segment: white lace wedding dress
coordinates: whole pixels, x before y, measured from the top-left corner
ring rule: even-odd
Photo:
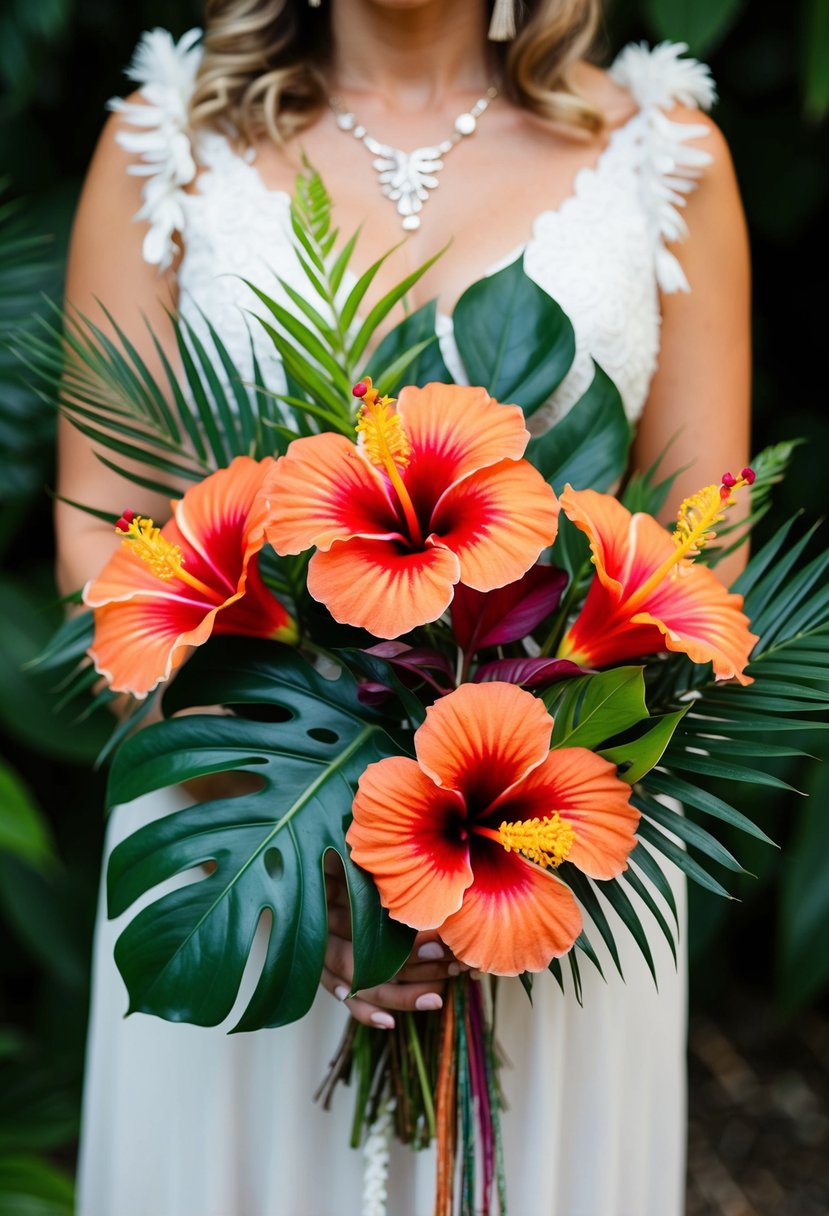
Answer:
[[[127,996],[112,959],[120,924],[107,921],[102,900],[96,944],[79,1185],[79,1216],[362,1216],[362,1156],[347,1147],[352,1094],[341,1090],[331,1114],[318,1109],[311,1096],[340,1037],[347,1011],[324,992],[301,1024],[237,1036],[126,1013]],[[503,1119],[510,1216],[680,1216],[683,1209],[685,1110],[685,967],[675,968],[666,943],[645,910],[659,982],[659,993],[627,931],[615,920],[626,980],[622,982],[604,951],[604,980],[585,963],[583,1008],[547,974],[537,977],[532,1010],[518,982],[502,982],[498,1035],[510,1062],[502,1077],[510,1108]],[[684,47],[663,45],[652,51],[630,46],[615,62],[612,76],[632,92],[640,111],[613,134],[597,165],[581,172],[562,206],[539,213],[524,253],[526,271],[563,306],[575,325],[578,352],[572,373],[532,425],[547,426],[577,399],[592,378],[591,356],[616,380],[632,421],[643,407],[659,348],[659,292],[689,289],[679,263],[664,244],[683,235],[682,203],[709,158],[693,144],[706,128],[667,117],[675,102],[708,106],[714,93],[706,68],[680,57]],[[301,291],[304,283],[292,246],[287,195],[266,189],[253,162],[236,154],[220,133],[203,134],[194,148],[185,131],[186,106],[199,54],[195,32],[176,45],[165,32],[155,31],[143,39],[132,68],[147,105],[112,104],[123,112],[121,139],[146,177],[141,221],[146,223],[145,258],[162,266],[170,259],[174,232],[185,245],[178,276],[182,311],[198,329],[205,316],[217,326],[234,358],[244,363],[249,337],[242,309],[252,305],[244,277],[277,294],[273,270]],[[398,1147],[391,1153],[388,1216],[430,1216],[433,1208],[433,1159]],[[108,848],[143,823],[184,803],[173,791],[118,808],[110,820]],[[443,354],[453,372],[459,367],[448,318],[441,318]],[[265,341],[259,351],[277,388],[280,371]],[[682,881],[672,876],[680,911],[684,908]],[[257,964],[254,958],[244,985],[250,992]]]

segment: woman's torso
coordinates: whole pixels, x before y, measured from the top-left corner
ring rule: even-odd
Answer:
[[[693,121],[668,118],[676,102],[708,104],[713,94],[705,69],[679,57],[679,48],[661,47],[653,51],[633,46],[619,57],[609,75],[585,68],[585,80],[608,116],[609,135],[587,143],[541,128],[537,120],[498,100],[488,109],[473,137],[458,144],[446,158],[437,188],[423,207],[421,229],[406,240],[379,271],[366,307],[423,260],[449,245],[410,295],[412,307],[438,296],[438,326],[445,361],[456,378],[462,379],[448,313],[466,286],[524,253],[525,272],[563,306],[575,326],[578,353],[572,370],[552,402],[533,419],[534,429],[546,428],[577,399],[591,381],[594,358],[618,384],[630,419],[635,421],[644,405],[659,349],[659,292],[688,288],[678,262],[665,245],[682,231],[680,207],[707,159],[692,142],[707,129]],[[309,285],[298,260],[290,220],[290,192],[302,152],[321,173],[333,202],[332,216],[344,239],[363,224],[352,267],[358,273],[405,237],[393,204],[381,194],[370,153],[326,115],[283,153],[265,143],[244,153],[217,130],[201,130],[190,143],[186,133],[187,71],[163,78],[171,45],[161,54],[144,56],[143,100],[156,106],[157,125],[143,115],[145,144],[131,132],[131,149],[154,164],[145,189],[155,193],[144,208],[154,242],[151,261],[176,242],[182,251],[177,270],[180,310],[198,330],[208,320],[218,328],[235,361],[244,367],[249,358],[249,333],[277,391],[281,372],[266,334],[248,319],[255,300],[245,280],[251,281],[287,304],[279,278],[305,296]],[[176,52],[192,78],[200,51],[182,42]],[[419,143],[441,137],[432,120]],[[120,102],[127,124],[137,111]]]

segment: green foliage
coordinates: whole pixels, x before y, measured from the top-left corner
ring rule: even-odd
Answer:
[[[9,765],[0,760],[0,853],[6,853],[21,859],[39,868],[43,867],[53,859],[53,847],[48,823],[21,779]]]
[[[5,1216],[74,1216],[74,1188],[70,1178],[62,1171],[40,1159],[28,1156],[0,1157],[0,1208]]]
[[[468,288],[457,303],[453,316],[454,338],[470,384],[485,386],[496,400],[519,404],[527,417],[547,400],[571,367],[575,354],[575,340],[571,323],[558,304],[526,275],[521,257],[501,271],[486,277]]]
[[[0,593],[3,603],[4,628],[0,633],[0,723],[8,735],[19,743],[43,756],[89,764],[94,760],[110,733],[111,722],[108,716],[94,715],[78,720],[78,706],[63,704],[64,680],[70,678],[78,655],[67,653],[52,667],[27,668],[44,650],[59,620],[60,607],[53,601],[50,585],[28,578],[0,577]]]
[[[620,667],[610,671],[566,681],[543,695],[542,699],[554,717],[552,747],[582,747],[593,749],[648,717],[642,667]]]
[[[807,114],[814,120],[823,119],[829,110],[829,3],[825,0],[805,0],[800,4],[801,42],[801,70],[802,90]]]
[[[632,436],[618,389],[598,365],[594,363],[594,378],[584,394],[559,422],[528,444],[527,457],[539,470],[548,482],[559,492],[569,483],[576,489],[591,488],[606,492],[620,480],[626,468]]]
[[[322,862],[330,850],[343,860],[352,908],[353,937],[361,945],[355,956],[354,990],[389,979],[409,955],[413,934],[386,916],[372,881],[350,861],[344,841],[357,779],[368,763],[398,750],[356,696],[356,682],[344,671],[336,682],[323,679],[291,649],[242,638],[223,638],[204,646],[180,673],[164,700],[170,712],[205,703],[234,706],[240,716],[189,715],[151,726],[129,739],[119,750],[111,772],[109,803],[123,802],[171,783],[214,772],[246,772],[262,780],[261,790],[185,809],[148,825],[115,848],[109,867],[109,913],[117,917],[150,888],[189,870],[191,881],[157,898],[131,921],[118,940],[115,957],[130,993],[130,1010],[215,1026],[231,1013],[261,914],[268,909],[272,917],[264,965],[255,990],[234,1028],[241,1031],[286,1024],[308,1011],[318,988],[327,937],[327,914]]]
[[[656,38],[686,42],[695,56],[704,56],[723,39],[740,15],[744,0],[643,0],[643,10]]]
[[[826,860],[829,854],[829,768],[823,765],[800,816],[796,832],[781,860],[782,873],[779,936],[777,947],[778,980],[784,1010],[788,1013],[802,1008],[817,997],[829,981],[829,883],[826,876]]]
[[[54,426],[53,413],[22,380],[22,369],[9,346],[33,331],[41,306],[41,292],[56,293],[58,286],[57,265],[46,257],[51,244],[47,238],[32,234],[20,202],[2,202],[8,184],[0,178],[0,362],[0,551],[5,551],[12,541],[22,515],[35,494],[39,493],[51,467]]]

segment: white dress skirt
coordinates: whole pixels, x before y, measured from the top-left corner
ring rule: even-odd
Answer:
[[[113,948],[125,918],[107,922],[102,894],[95,955],[79,1183],[78,1216],[362,1216],[363,1154],[349,1148],[353,1092],[341,1086],[330,1112],[313,1103],[313,1094],[340,1039],[348,1011],[324,991],[303,1021],[280,1029],[228,1035],[225,1028],[205,1029],[136,1014],[125,1017],[127,993],[113,961]],[[684,1187],[686,978],[684,961],[677,970],[664,939],[656,932],[651,943],[660,984],[658,993],[639,950],[610,909],[626,979],[623,983],[593,932],[606,980],[587,962],[582,968],[583,1008],[547,974],[536,976],[531,1007],[519,981],[500,981],[497,1036],[509,1062],[501,1072],[508,1108],[503,1119],[509,1216],[681,1216]],[[433,1216],[435,1155],[394,1145],[390,1167],[388,1216]],[[190,804],[185,794],[176,789],[145,797],[112,812],[106,849],[151,819]],[[251,992],[261,958],[254,953],[240,993],[239,1006]],[[673,884],[684,929],[684,887],[675,874]]]
[[[79,1216],[361,1216],[362,1158],[348,1147],[351,1093],[341,1090],[329,1114],[311,1100],[342,1032],[346,1011],[324,992],[299,1025],[235,1036],[137,1015],[124,1018],[128,999],[112,958],[120,924],[107,921],[102,903],[96,939],[79,1180]],[[532,1009],[518,981],[501,984],[498,1037],[511,1063],[502,1077],[510,1108],[503,1119],[510,1216],[682,1216],[684,1184],[686,973],[681,935],[679,970],[650,914],[643,912],[659,978],[659,993],[629,933],[607,912],[618,931],[625,983],[603,952],[605,980],[585,963],[583,1008],[546,973],[536,980]],[[632,424],[644,406],[659,351],[659,293],[690,288],[669,244],[684,230],[681,209],[710,158],[694,143],[708,128],[672,107],[710,104],[714,92],[706,69],[670,45],[626,48],[610,71],[641,107],[611,138],[595,166],[580,171],[564,204],[539,212],[527,243],[504,258],[504,263],[523,251],[525,272],[561,304],[575,326],[576,358],[561,388],[531,419],[531,430],[544,430],[566,411],[590,384],[595,358],[618,386]],[[195,31],[176,44],[161,30],[144,38],[131,70],[147,104],[113,103],[123,119],[119,136],[144,178],[145,259],[163,267],[179,242],[185,250],[177,271],[182,313],[198,333],[211,321],[239,367],[249,355],[247,278],[279,297],[274,270],[297,291],[307,289],[292,243],[288,195],[267,189],[254,164],[217,131],[201,132],[191,147],[183,122],[200,52]],[[388,1216],[432,1216],[433,1157],[401,1149],[393,1154]],[[148,820],[181,806],[181,794],[168,791],[113,811],[107,848]],[[279,391],[281,370],[263,332],[251,332],[268,381]],[[462,375],[448,317],[440,318],[441,351],[456,379]],[[673,874],[677,904],[684,913],[684,884]],[[255,959],[245,983],[252,987]]]

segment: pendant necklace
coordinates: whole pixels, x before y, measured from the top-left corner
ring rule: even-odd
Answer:
[[[444,167],[444,157],[465,137],[472,135],[476,129],[478,120],[498,94],[496,86],[492,84],[470,109],[456,116],[452,136],[435,145],[420,147],[409,153],[375,140],[352,112],[335,96],[329,97],[329,104],[334,113],[338,127],[364,144],[374,157],[373,166],[377,173],[381,192],[395,204],[404,230],[413,231],[420,227],[422,207],[439,183],[436,174]]]

